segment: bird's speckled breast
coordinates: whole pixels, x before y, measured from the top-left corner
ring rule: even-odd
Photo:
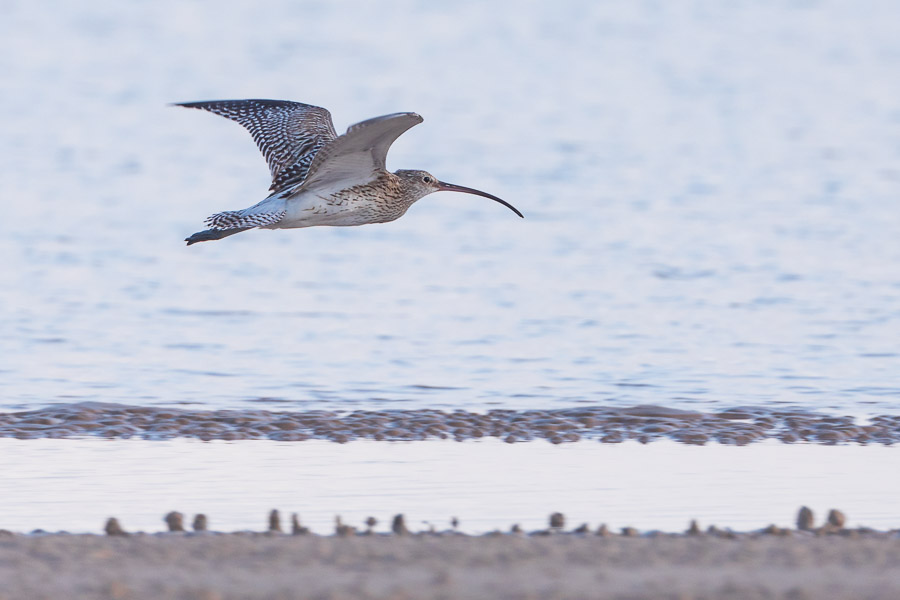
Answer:
[[[385,172],[369,183],[328,192],[319,191],[315,192],[303,191],[287,200],[285,218],[278,224],[277,228],[293,228],[323,225],[334,226],[351,226],[392,221],[402,216],[416,199],[405,194],[400,179],[395,175]]]

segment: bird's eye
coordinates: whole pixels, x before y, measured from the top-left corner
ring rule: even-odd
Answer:
[[[423,182],[427,184],[428,184],[432,183],[433,179],[432,178],[428,176],[424,176],[422,179]]]

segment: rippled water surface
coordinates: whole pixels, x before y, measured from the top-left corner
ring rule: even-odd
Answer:
[[[0,3],[0,257],[0,410],[88,400],[134,404],[277,408],[558,407],[584,403],[615,405],[646,403],[707,410],[742,405],[786,405],[856,414],[898,412],[900,386],[900,5],[892,1],[747,3],[674,2],[485,4],[476,2],[308,3],[274,0],[261,11],[255,3]],[[219,117],[166,106],[166,102],[240,97],[286,98],[327,106],[340,132],[351,123],[388,112],[415,110],[426,120],[396,142],[389,168],[425,168],[442,179],[495,192],[525,212],[525,221],[485,199],[446,193],[427,197],[395,224],[251,233],[188,248],[182,242],[212,212],[249,206],[266,196],[267,170],[246,131]]]

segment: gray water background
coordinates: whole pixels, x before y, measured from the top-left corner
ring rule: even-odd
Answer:
[[[0,411],[87,400],[147,405],[189,404],[212,408],[527,408],[648,403],[707,410],[750,404],[870,415],[900,410],[900,4],[892,1],[694,2],[266,2],[1,2],[0,19]],[[181,242],[211,213],[253,205],[267,194],[268,172],[248,133],[232,122],[196,111],[165,106],[168,102],[241,97],[285,98],[328,107],[339,129],[372,116],[411,109],[426,121],[403,136],[389,154],[388,168],[425,168],[441,179],[494,192],[523,210],[525,220],[482,198],[446,193],[427,197],[395,224],[250,233],[187,248]]]

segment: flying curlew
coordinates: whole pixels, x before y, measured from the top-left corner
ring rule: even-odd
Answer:
[[[427,172],[419,170],[401,170],[391,173],[386,170],[386,155],[392,143],[404,132],[423,121],[417,113],[395,113],[370,119],[350,126],[344,135],[336,135],[329,111],[323,108],[301,103],[286,101],[249,99],[178,103],[177,105],[205,110],[238,122],[249,131],[268,163],[272,178],[269,196],[254,206],[241,210],[220,212],[206,219],[207,230],[195,233],[186,239],[187,244],[220,239],[254,228],[267,229],[297,228],[315,226],[350,226],[393,221],[402,216],[414,202],[436,191],[454,191],[483,196],[504,205],[521,217],[521,213],[506,201],[485,192],[440,181]]]

